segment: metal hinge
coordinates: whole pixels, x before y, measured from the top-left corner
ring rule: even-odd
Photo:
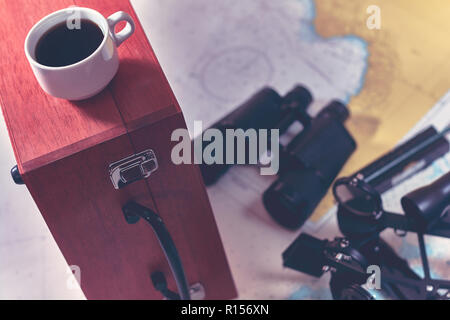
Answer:
[[[111,180],[115,189],[120,189],[134,182],[148,178],[150,175],[158,169],[158,163],[155,154],[153,150],[150,149],[139,153],[123,159],[110,164],[109,168],[109,172]]]

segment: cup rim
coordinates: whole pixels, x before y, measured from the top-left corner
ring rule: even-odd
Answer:
[[[99,12],[93,9],[84,7],[73,7],[69,8],[65,8],[51,13],[47,15],[34,24],[28,33],[24,45],[25,53],[27,57],[31,64],[40,69],[51,70],[60,70],[69,69],[80,65],[90,60],[102,50],[106,43],[110,32],[108,23],[106,18]],[[36,31],[37,28],[46,22],[50,18],[58,15],[72,8],[79,9],[79,10],[88,11],[96,15],[101,19],[104,24],[105,29],[104,32],[104,37],[101,44],[99,46],[92,54],[82,60],[70,65],[56,67],[48,66],[42,64],[37,61],[31,54],[28,49],[29,42],[32,34]],[[103,27],[96,20],[88,19],[97,25],[101,28]],[[48,31],[51,27],[46,30]]]

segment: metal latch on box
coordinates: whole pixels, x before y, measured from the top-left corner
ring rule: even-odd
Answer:
[[[109,169],[110,177],[115,189],[120,189],[134,182],[147,178],[154,172],[158,169],[158,163],[155,154],[153,150],[150,149],[139,153],[123,159],[110,164]]]

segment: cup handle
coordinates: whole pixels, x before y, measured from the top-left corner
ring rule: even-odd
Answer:
[[[135,25],[134,21],[130,15],[122,11],[120,11],[113,14],[107,18],[108,24],[110,28],[112,37],[115,42],[117,47],[118,47],[134,33],[135,29]],[[122,21],[126,21],[127,23],[125,27],[121,31],[117,33],[115,31],[115,26]]]

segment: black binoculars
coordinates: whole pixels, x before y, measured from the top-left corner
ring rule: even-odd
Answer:
[[[334,100],[313,118],[307,112],[313,98],[310,92],[302,86],[297,86],[285,96],[281,97],[277,92],[270,88],[266,88],[260,91],[249,100],[211,127],[225,133],[225,129],[278,129],[280,136],[288,131],[294,122],[299,122],[303,127],[302,131],[285,146],[280,146],[280,152],[279,156],[280,164],[279,179],[270,186],[263,196],[263,201],[266,208],[275,221],[286,228],[291,229],[298,229],[310,216],[347,160],[356,148],[356,144],[349,132],[345,128],[344,123],[350,115],[346,105]],[[224,164],[200,165],[205,184],[209,185],[218,180],[228,169],[230,165]]]

